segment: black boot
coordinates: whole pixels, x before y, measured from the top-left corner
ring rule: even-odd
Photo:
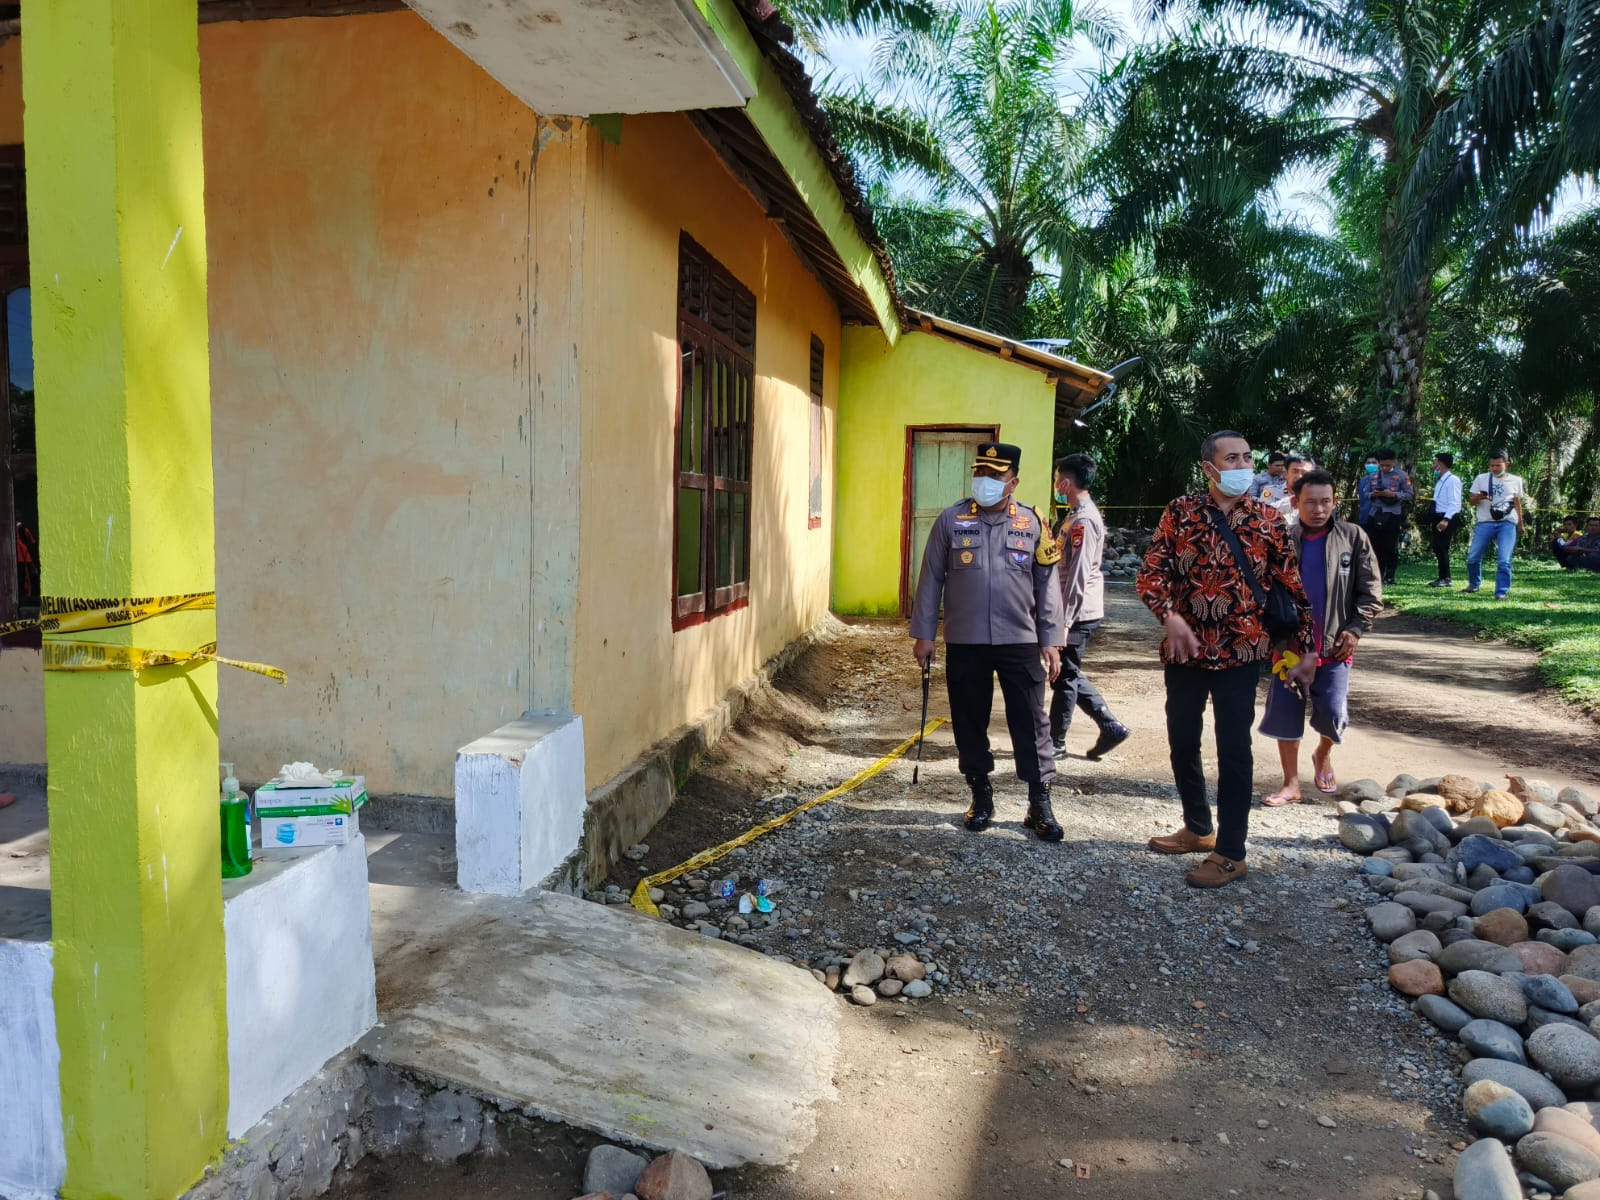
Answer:
[[[1131,737],[1131,730],[1120,722],[1113,719],[1101,725],[1098,739],[1087,753],[1087,758],[1096,762],[1104,755]]]
[[[988,775],[975,775],[966,777],[972,792],[972,801],[965,818],[965,828],[973,832],[982,832],[988,828],[992,820],[994,811],[992,787]]]
[[[1066,758],[1065,733],[1052,737],[1053,751],[1053,756],[1057,761]]]
[[[1064,837],[1064,831],[1055,818],[1052,811],[1049,785],[1030,784],[1028,810],[1023,825],[1033,830],[1041,840],[1049,842],[1060,842]]]

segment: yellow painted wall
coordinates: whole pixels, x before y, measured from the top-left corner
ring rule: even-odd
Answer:
[[[619,146],[603,145],[591,174],[589,295],[594,324],[584,335],[592,347],[582,433],[585,468],[576,708],[584,716],[589,786],[598,786],[628,764],[646,745],[701,712],[826,613],[833,499],[826,485],[822,528],[808,530],[810,337],[814,332],[825,345],[825,444],[832,446],[841,328],[833,303],[747,193],[735,182],[684,116],[627,117]],[[754,293],[757,303],[750,606],[683,630],[672,632],[673,426],[677,386],[676,299],[679,230],[685,230]],[[832,458],[824,462],[824,480],[832,479]]]
[[[656,739],[707,708],[828,610],[833,491],[825,486],[823,527],[808,530],[810,336],[826,345],[826,448],[833,446],[841,331],[833,302],[683,116],[628,117],[620,146],[590,137],[586,214],[534,211],[527,177],[537,118],[409,12],[350,18],[203,25],[201,32],[210,270],[219,638],[223,653],[284,667],[286,689],[240,672],[223,673],[220,704],[222,752],[253,780],[293,757],[365,771],[373,790],[449,795],[456,748],[520,714],[529,703],[530,487],[532,388],[525,338],[536,279],[526,248],[565,221],[583,229],[582,416],[581,554],[574,705],[585,721],[588,786],[600,786]],[[670,627],[677,254],[684,229],[757,295],[758,306],[750,606],[675,634]],[[36,651],[0,654],[0,761],[44,761]],[[0,49],[0,132],[15,117],[13,42]]]
[[[918,425],[999,425],[1000,439],[1018,445],[1023,453],[1017,497],[1049,513],[1055,391],[1042,373],[935,335],[907,330],[892,349],[877,330],[851,326],[844,330],[838,437],[837,522],[834,535],[833,608],[847,614],[898,614],[907,428]]]

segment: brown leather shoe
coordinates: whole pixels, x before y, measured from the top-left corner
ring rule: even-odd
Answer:
[[[1244,879],[1247,875],[1247,870],[1244,862],[1229,859],[1217,853],[1212,853],[1197,867],[1186,873],[1185,880],[1189,886],[1199,888],[1217,888]]]
[[[1216,845],[1216,833],[1203,836],[1195,834],[1185,826],[1171,834],[1151,838],[1146,845],[1153,852],[1172,855],[1209,852],[1214,850]]]

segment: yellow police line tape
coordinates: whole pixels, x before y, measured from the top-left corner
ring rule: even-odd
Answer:
[[[784,825],[800,814],[851,791],[880,773],[915,746],[919,737],[925,737],[939,727],[948,723],[948,718],[938,717],[929,721],[918,735],[909,738],[887,754],[837,787],[799,805],[776,817],[755,826],[734,838],[710,849],[702,851],[680,864],[642,879],[631,894],[630,903],[636,909],[651,916],[659,916],[658,908],[648,895],[651,888],[671,881],[721,858],[732,851]]]
[[[214,640],[191,651],[162,651],[102,643],[60,640],[60,635],[132,625],[163,614],[187,610],[214,610],[217,604],[214,591],[167,596],[90,599],[66,597],[43,597],[40,616],[0,623],[0,636],[37,628],[42,636],[43,669],[61,671],[96,671],[129,670],[137,674],[145,669],[208,662],[234,667],[286,683],[286,674],[280,668],[219,656]]]

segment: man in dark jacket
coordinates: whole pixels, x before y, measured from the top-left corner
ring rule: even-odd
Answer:
[[[1297,803],[1301,798],[1298,752],[1305,731],[1307,698],[1311,707],[1311,727],[1322,737],[1312,757],[1317,790],[1331,793],[1337,786],[1330,754],[1348,725],[1348,681],[1355,648],[1383,608],[1381,571],[1369,537],[1359,526],[1337,520],[1334,477],[1321,470],[1307,473],[1296,484],[1295,501],[1300,520],[1292,532],[1302,581],[1312,606],[1317,669],[1308,691],[1292,679],[1272,681],[1259,731],[1278,741],[1284,779],[1279,789],[1262,798],[1266,807]]]

